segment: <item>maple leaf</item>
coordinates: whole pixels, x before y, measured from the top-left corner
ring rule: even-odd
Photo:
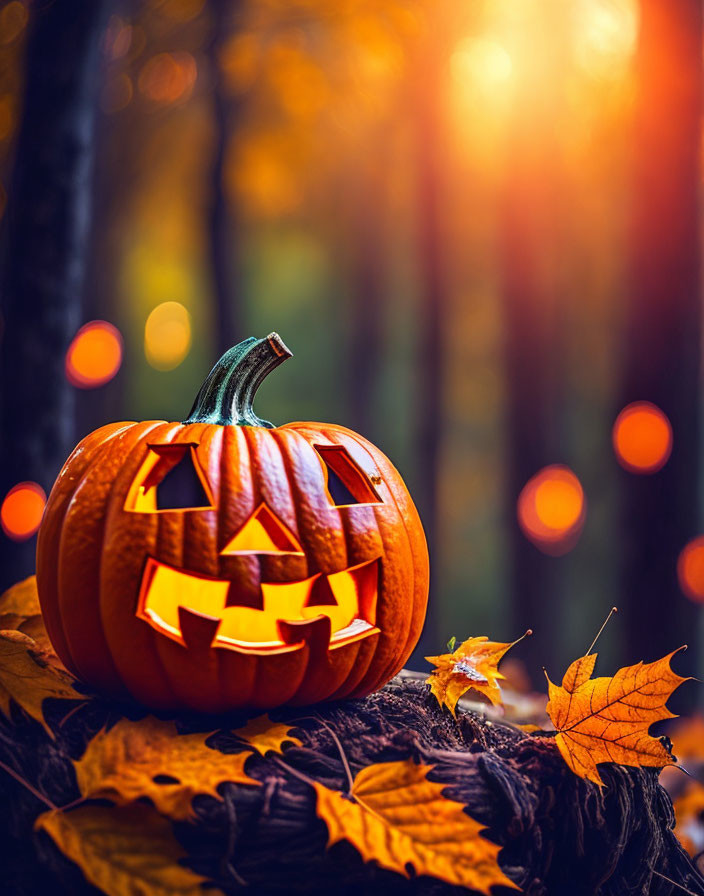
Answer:
[[[52,811],[39,815],[34,829],[46,831],[61,851],[80,867],[86,879],[109,896],[203,896],[201,885],[206,879],[179,864],[185,853],[173,834],[170,823],[147,805],[134,805],[125,807],[83,806],[68,812]],[[220,890],[208,889],[208,893],[223,895]]]
[[[673,803],[676,818],[675,833],[685,850],[693,857],[704,850],[704,785],[694,780]]]
[[[226,781],[260,786],[260,782],[246,775],[243,766],[252,753],[224,754],[205,745],[208,734],[178,734],[175,724],[151,716],[136,722],[123,719],[107,732],[104,728],[90,741],[82,758],[74,763],[78,785],[82,795],[87,798],[107,797],[123,804],[147,796],[159,811],[174,819],[183,820],[192,816],[191,800],[197,794],[208,794],[220,799],[216,786]],[[162,775],[178,780],[170,783],[158,783],[153,779]]]
[[[0,708],[9,719],[11,698],[33,718],[42,724],[49,735],[53,738],[53,734],[45,720],[42,709],[43,701],[48,698],[72,699],[81,701],[87,699],[72,687],[74,679],[70,674],[52,665],[33,639],[19,631],[1,631],[0,636]]]
[[[0,615],[13,614],[17,616],[27,617],[41,614],[36,583],[36,576],[33,575],[16,584],[0,595]]]
[[[473,637],[465,641],[451,653],[425,658],[437,667],[428,676],[428,685],[441,706],[448,706],[454,717],[457,701],[470,689],[474,689],[484,695],[494,704],[501,704],[501,692],[497,681],[505,677],[498,671],[498,664],[507,651],[525,636],[531,634],[530,629],[525,635],[511,643],[490,642],[486,636]]]
[[[289,733],[294,729],[287,725],[274,722],[265,714],[252,719],[243,727],[234,732],[236,736],[244,741],[263,756],[269,751],[283,754],[283,744],[287,741],[300,746],[302,741]]]
[[[565,673],[561,686],[554,685],[548,677],[549,697],[547,712],[557,732],[555,741],[566,763],[575,774],[603,786],[597,767],[598,763],[611,762],[640,767],[645,766],[661,767],[674,764],[674,760],[660,741],[648,734],[649,727],[656,721],[675,717],[664,705],[673,691],[687,679],[675,674],[670,666],[670,660],[678,651],[649,664],[640,663],[620,669],[613,677],[591,678],[597,655],[592,653],[573,662]]]
[[[317,814],[328,825],[328,846],[344,839],[352,843],[366,861],[375,860],[381,866],[408,877],[407,864],[411,864],[416,872],[488,894],[491,886],[496,884],[519,889],[503,872],[498,864],[499,846],[480,836],[483,826],[465,813],[462,804],[444,797],[441,792],[447,785],[429,781],[426,776],[433,767],[406,760],[375,764],[363,769],[356,775],[351,791],[353,801],[317,782],[313,782],[317,797]]]

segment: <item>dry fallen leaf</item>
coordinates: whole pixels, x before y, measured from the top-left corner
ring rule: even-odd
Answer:
[[[110,896],[204,896],[200,885],[206,880],[178,863],[185,854],[173,833],[170,823],[150,807],[142,804],[123,807],[83,806],[69,812],[53,811],[41,814],[34,827],[45,830],[63,853],[80,867],[88,881]],[[208,894],[222,894],[220,890],[209,889]]]
[[[220,798],[215,787],[222,782],[229,781],[260,786],[260,782],[246,775],[243,766],[252,753],[224,754],[205,745],[208,734],[178,734],[174,723],[149,717],[136,722],[123,719],[108,731],[102,730],[90,741],[82,758],[74,763],[80,792],[85,798],[108,797],[122,804],[147,796],[160,812],[174,819],[186,819],[192,815],[191,800],[197,794],[207,794]],[[161,775],[179,780],[171,783],[156,783],[154,778]]]
[[[673,691],[687,679],[676,674],[670,667],[670,661],[675,652],[650,664],[641,663],[620,669],[613,677],[590,678],[596,661],[596,653],[574,661],[566,672],[561,686],[554,685],[548,678],[549,696],[547,712],[557,732],[556,743],[567,764],[574,773],[599,785],[603,785],[597,769],[598,763],[611,762],[627,765],[663,767],[675,762],[660,740],[648,734],[649,727],[656,721],[675,717],[664,705]]]
[[[286,741],[300,746],[302,741],[289,733],[294,729],[287,725],[274,722],[266,714],[252,719],[243,727],[234,732],[236,736],[244,741],[263,756],[270,750],[281,754],[283,745]]]
[[[427,661],[432,663],[437,667],[428,676],[428,683],[440,706],[447,706],[454,716],[457,702],[469,689],[474,689],[484,695],[494,704],[501,704],[501,691],[496,681],[505,678],[497,669],[498,664],[507,651],[522,639],[509,643],[504,643],[489,641],[486,636],[472,637],[465,641],[454,652],[434,657],[426,657]]]
[[[26,617],[37,615],[41,613],[37,591],[36,576],[33,575],[11,587],[0,596],[0,616],[11,614]]]
[[[32,638],[18,631],[2,631],[0,635],[0,709],[9,717],[11,698],[33,718],[42,724],[51,737],[54,737],[44,718],[42,708],[44,699],[51,698],[85,700],[84,696],[77,692],[71,684],[74,680],[70,674],[53,666]]]
[[[374,764],[357,773],[351,792],[355,802],[317,782],[313,783],[317,796],[317,815],[326,822],[329,835],[328,846],[346,838],[360,852],[365,861],[375,860],[380,866],[408,876],[406,865],[410,863],[418,874],[426,875],[488,894],[494,884],[519,889],[503,872],[498,863],[499,846],[480,836],[483,827],[464,812],[462,804],[444,797],[441,792],[447,785],[428,781],[426,775],[433,767],[407,761]]]
[[[704,850],[704,785],[695,781],[690,783],[684,791],[673,803],[676,818],[675,833],[685,850],[693,857]]]

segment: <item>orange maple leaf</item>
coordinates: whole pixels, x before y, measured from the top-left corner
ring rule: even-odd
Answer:
[[[150,717],[134,722],[123,718],[109,730],[99,731],[89,743],[82,758],[74,762],[77,780],[82,796],[88,798],[105,797],[123,805],[147,796],[161,813],[177,820],[183,820],[193,816],[192,799],[197,794],[207,794],[220,799],[217,786],[226,781],[261,786],[259,781],[248,776],[244,770],[245,763],[252,753],[224,754],[206,746],[207,734],[179,734],[174,723]],[[158,783],[159,775],[166,775],[173,780],[168,783]]]
[[[494,884],[519,889],[503,872],[498,863],[499,846],[479,835],[484,827],[465,813],[462,804],[443,796],[442,791],[448,785],[429,781],[426,776],[433,767],[406,760],[371,765],[361,770],[355,777],[351,791],[353,801],[317,782],[312,782],[317,794],[316,812],[328,826],[329,846],[344,838],[352,843],[366,861],[375,860],[381,866],[408,877],[407,864],[412,865],[416,872],[488,894]]]
[[[283,753],[283,743],[288,742],[300,746],[302,741],[290,733],[294,728],[288,725],[272,721],[267,714],[252,719],[243,727],[234,731],[237,736],[262,755],[272,751],[279,754]]]
[[[483,694],[494,704],[501,704],[501,692],[497,681],[504,678],[497,668],[500,661],[509,649],[532,632],[528,630],[522,637],[511,643],[504,643],[489,641],[486,636],[473,637],[466,640],[454,652],[434,657],[425,657],[428,662],[432,663],[437,667],[428,676],[428,685],[441,706],[447,706],[454,716],[457,702],[471,688]]]
[[[659,720],[676,717],[666,707],[666,702],[676,688],[688,679],[678,675],[670,668],[670,660],[678,651],[649,664],[640,663],[620,669],[613,677],[591,678],[597,655],[593,654],[582,657],[572,663],[565,673],[561,686],[554,685],[548,677],[549,697],[547,712],[556,729],[556,744],[566,763],[575,774],[603,786],[597,767],[598,763],[610,762],[640,767],[645,766],[662,767],[676,763],[660,740],[648,734],[650,725]]]

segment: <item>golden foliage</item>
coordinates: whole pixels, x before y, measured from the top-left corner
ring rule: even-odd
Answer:
[[[10,700],[13,700],[33,718],[42,724],[49,735],[54,736],[45,720],[42,709],[43,701],[48,698],[82,700],[87,699],[72,687],[74,679],[66,672],[56,667],[50,662],[51,656],[44,653],[32,638],[18,631],[0,631],[0,708],[8,718],[10,711]]]
[[[657,721],[675,717],[664,705],[675,689],[687,679],[675,674],[669,665],[674,652],[650,664],[641,663],[620,669],[613,677],[591,678],[597,654],[579,658],[566,671],[561,687],[554,684],[548,678],[549,694],[547,712],[557,731],[556,743],[566,763],[575,774],[603,786],[597,767],[598,763],[611,762],[625,765],[662,767],[675,763],[668,751],[659,740],[648,734],[649,726]]]
[[[172,832],[171,824],[148,806],[133,805],[122,807],[81,806],[69,812],[52,811],[42,814],[37,820],[35,827],[48,833],[61,851],[80,867],[88,881],[110,896],[204,896],[200,884],[206,880],[178,863],[186,855]],[[222,891],[210,889],[208,893],[217,894]]]
[[[457,702],[469,689],[475,690],[487,697],[494,704],[501,704],[501,692],[497,682],[505,677],[498,671],[498,664],[507,651],[519,641],[504,643],[489,641],[485,635],[467,639],[454,652],[434,657],[426,657],[427,661],[433,663],[436,667],[429,676],[428,683],[432,692],[441,706],[447,706],[454,716]]]
[[[488,894],[494,883],[518,889],[505,875],[498,864],[499,846],[480,836],[482,826],[463,812],[463,805],[441,795],[446,785],[429,781],[426,776],[432,767],[405,761],[373,764],[357,773],[351,792],[354,802],[316,782],[317,814],[328,825],[328,846],[344,839],[352,843],[366,861],[375,860],[381,866],[408,877],[406,865],[411,864],[416,872]]]
[[[208,748],[205,743],[209,734],[191,734],[179,735],[173,722],[161,721],[151,716],[137,722],[123,719],[108,731],[102,730],[90,742],[83,757],[75,765],[78,787],[85,798],[108,797],[122,804],[147,796],[159,811],[174,819],[183,820],[192,815],[191,800],[197,794],[208,794],[218,798],[217,785],[227,780],[257,786],[261,783],[245,774],[243,765],[252,754],[248,752],[229,755]],[[179,780],[171,783],[157,783],[154,779],[161,774]]]
[[[301,739],[290,735],[291,728],[287,725],[274,722],[266,714],[252,719],[243,727],[236,730],[235,734],[263,756],[270,750],[280,754],[283,752],[283,743],[288,742],[301,746]]]

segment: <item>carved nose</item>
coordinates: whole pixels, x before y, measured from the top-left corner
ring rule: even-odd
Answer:
[[[236,533],[221,551],[221,555],[266,554],[287,554],[303,556],[304,552],[293,533],[278,518],[263,502]]]

